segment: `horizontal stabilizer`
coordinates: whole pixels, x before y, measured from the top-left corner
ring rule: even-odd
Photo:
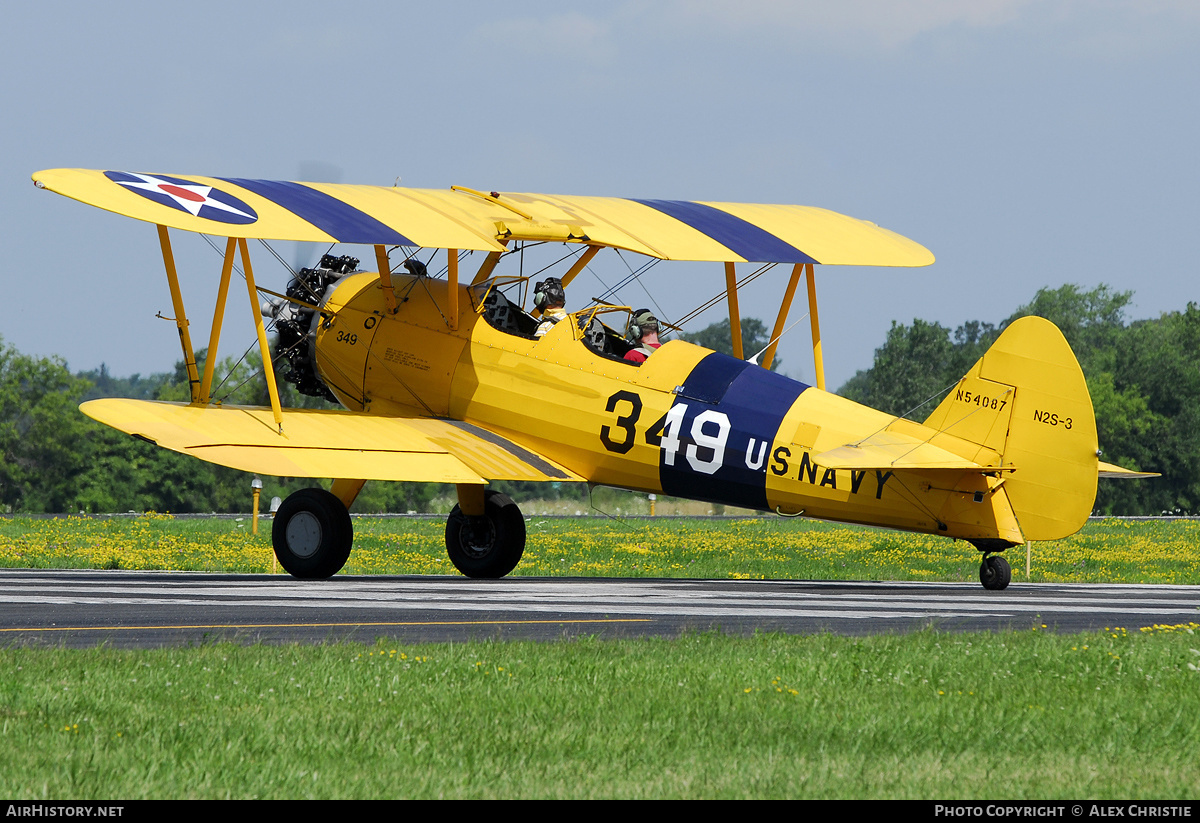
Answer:
[[[1098,466],[1098,477],[1108,479],[1137,479],[1158,477],[1162,474],[1155,472],[1145,472],[1128,469],[1116,465],[1101,461]]]
[[[563,467],[507,439],[470,423],[444,419],[384,417],[348,411],[292,409],[283,410],[283,432],[279,433],[270,408],[237,406],[196,406],[180,403],[102,398],[81,404],[81,411],[99,422],[172,450],[235,469],[274,476],[455,483],[480,483],[488,480],[577,481],[583,479]]]
[[[817,455],[814,459],[821,466],[836,469],[869,470],[887,470],[906,469],[939,470],[1012,471],[1015,467],[1006,465],[1002,468],[986,466],[960,456],[913,436],[895,430],[884,430],[856,443],[847,444]]]

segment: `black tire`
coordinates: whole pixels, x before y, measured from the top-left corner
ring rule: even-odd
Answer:
[[[519,508],[507,495],[489,490],[485,492],[485,514],[481,517],[467,517],[456,503],[448,518],[446,528],[446,545],[450,560],[463,575],[474,578],[502,578],[517,566],[522,556],[526,538],[525,522]]]
[[[1011,567],[1007,560],[1000,556],[987,556],[982,561],[980,569],[980,581],[984,588],[990,590],[1002,590],[1008,587],[1011,580]]]
[[[272,540],[275,553],[281,566],[294,577],[305,579],[325,579],[337,573],[345,564],[350,554],[353,538],[353,528],[347,509],[339,499],[329,492],[318,488],[306,488],[291,494],[283,503],[276,514],[272,529]]]

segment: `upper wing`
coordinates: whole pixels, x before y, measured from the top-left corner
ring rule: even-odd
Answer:
[[[465,189],[441,190],[66,169],[35,172],[35,185],[119,214],[183,230],[229,237],[499,251],[505,239],[573,241],[622,248],[661,259],[736,262],[813,263],[843,265],[924,266],[935,260],[922,245],[868,222],[815,207],[507,193],[495,196]]]
[[[581,476],[500,436],[472,424],[445,419],[384,417],[345,411],[284,409],[282,434],[278,433],[270,408],[230,406],[199,407],[180,403],[103,398],[81,404],[81,411],[100,422],[169,449],[240,470],[276,476],[457,483],[480,483],[487,480],[580,481]]]

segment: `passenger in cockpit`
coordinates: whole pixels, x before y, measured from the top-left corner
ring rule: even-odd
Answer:
[[[630,323],[629,336],[635,346],[624,355],[624,359],[639,364],[643,363],[655,350],[661,346],[658,336],[660,328],[657,318],[647,309],[640,309],[635,311]]]

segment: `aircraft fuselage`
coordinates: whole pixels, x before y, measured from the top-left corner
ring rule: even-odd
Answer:
[[[325,309],[333,315],[315,328],[315,359],[319,376],[347,408],[381,414],[441,416],[480,425],[553,460],[592,483],[766,511],[885,526],[961,538],[1023,542],[999,478],[965,470],[949,479],[944,471],[826,468],[816,458],[821,452],[863,439],[893,423],[896,418],[743,361],[677,339],[666,343],[641,365],[589,349],[574,322],[560,322],[539,340],[493,328],[475,309],[468,288],[460,288],[456,328],[450,328],[446,280],[393,276],[400,300],[395,314],[386,310],[378,275],[363,272],[341,279],[326,297]],[[978,445],[962,443],[964,456],[978,451]]]

